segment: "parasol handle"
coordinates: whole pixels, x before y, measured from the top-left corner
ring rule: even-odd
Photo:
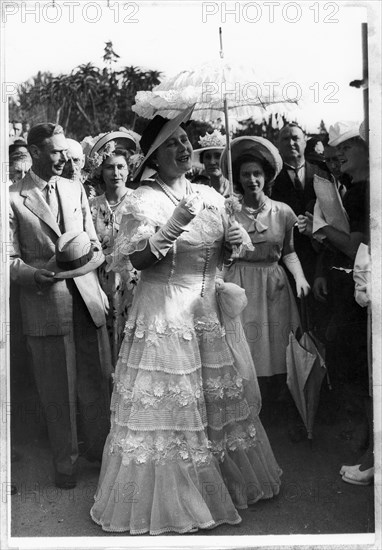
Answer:
[[[222,35],[222,27],[219,27],[219,33],[220,49],[220,57],[223,58],[224,56],[223,48]]]
[[[226,137],[227,159],[228,177],[229,183],[229,194],[233,196],[233,177],[232,166],[231,143],[229,127],[228,106],[227,99],[225,96],[224,101],[225,123],[226,133]]]

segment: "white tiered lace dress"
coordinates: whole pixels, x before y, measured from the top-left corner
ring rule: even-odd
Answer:
[[[185,533],[200,528],[211,528],[223,523],[238,524],[241,520],[236,508],[244,508],[262,498],[270,498],[279,492],[281,470],[275,460],[267,437],[259,420],[260,396],[256,382],[247,383],[241,375],[228,345],[218,309],[215,287],[216,268],[221,258],[224,235],[224,199],[213,190],[203,185],[194,185],[208,205],[192,222],[163,260],[142,272],[128,319],[116,369],[112,402],[111,430],[105,445],[99,483],[90,517],[106,531],[159,534],[171,531]],[[154,184],[139,187],[128,199],[114,254],[114,265],[117,269],[128,253],[145,248],[149,236],[171,216],[175,204]],[[241,340],[238,347],[246,345],[245,338],[238,330]]]

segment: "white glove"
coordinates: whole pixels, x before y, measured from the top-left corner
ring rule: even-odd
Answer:
[[[307,281],[305,277],[299,260],[297,254],[294,252],[283,256],[283,261],[285,265],[290,272],[293,276],[295,280],[296,285],[297,295],[299,297],[308,295],[310,290],[310,286]]]
[[[187,197],[183,198],[175,208],[172,215],[163,227],[158,230],[149,240],[149,243],[151,251],[159,260],[165,257],[168,252],[172,247],[177,238],[186,230],[187,226],[197,214],[199,214],[204,207],[204,204],[202,199],[198,193],[193,193]]]

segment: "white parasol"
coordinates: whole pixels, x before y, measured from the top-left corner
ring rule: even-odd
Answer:
[[[220,58],[212,62],[206,62],[192,69],[182,71],[174,76],[164,80],[151,91],[142,91],[138,92],[135,99],[136,103],[132,108],[138,115],[147,118],[152,118],[157,114],[172,119],[182,110],[194,104],[196,104],[191,118],[196,120],[213,121],[225,114],[225,122],[228,157],[228,177],[230,184],[230,192],[233,193],[232,170],[230,158],[230,130],[229,117],[239,120],[263,116],[265,111],[269,113],[280,112],[280,103],[284,104],[284,111],[295,110],[297,102],[282,96],[282,87],[280,83],[262,78],[256,73],[255,69],[239,63],[234,63],[224,60],[221,28],[219,28],[220,46]]]

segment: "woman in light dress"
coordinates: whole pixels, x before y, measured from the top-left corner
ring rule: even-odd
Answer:
[[[97,235],[102,245],[105,254],[108,255],[111,251],[120,226],[122,214],[126,201],[132,190],[126,187],[129,170],[129,160],[130,154],[126,149],[117,148],[109,141],[109,146],[101,158],[102,162],[99,168],[100,180],[105,190],[104,194],[95,197],[89,200],[91,212]],[[138,278],[138,273],[127,261],[124,269],[119,272],[107,271],[105,263],[98,271],[100,283],[109,300],[110,307],[107,318],[107,325],[112,352],[113,364],[116,364],[120,347],[122,342],[124,328]]]
[[[249,234],[253,245],[253,250],[246,249],[236,258],[226,270],[224,277],[226,281],[235,283],[245,289],[248,300],[248,304],[242,314],[243,325],[263,394],[263,399],[270,407],[271,396],[285,399],[287,404],[289,434],[291,439],[296,441],[306,435],[305,431],[286,387],[286,351],[290,330],[296,331],[300,324],[299,315],[293,294],[284,267],[279,263],[281,260],[294,277],[299,297],[309,293],[309,285],[305,278],[300,262],[294,250],[293,231],[297,218],[291,208],[284,203],[271,200],[270,195],[272,183],[282,168],[282,160],[275,146],[266,138],[249,136],[234,139],[231,144],[234,186],[241,196],[242,209],[237,214],[237,219]],[[222,173],[227,176],[227,150],[222,155]]]
[[[103,530],[136,534],[188,533],[225,524],[238,524],[241,520],[237,510],[278,493],[281,473],[258,415],[261,406],[255,371],[242,341],[233,353],[226,336],[218,303],[227,291],[222,280],[217,286],[216,277],[217,267],[222,263],[224,246],[241,245],[244,233],[236,223],[228,226],[223,197],[208,186],[191,184],[184,176],[191,168],[192,148],[183,125],[192,112],[188,109],[171,121],[156,115],[143,133],[141,147],[145,156],[139,174],[145,167],[155,171],[153,179],[145,181],[127,199],[120,231],[114,247],[112,269],[122,269],[128,257],[141,274],[127,322],[125,335],[115,373],[112,401],[111,430],[105,445],[99,482],[90,516]],[[225,311],[232,314],[232,309],[225,306]]]

